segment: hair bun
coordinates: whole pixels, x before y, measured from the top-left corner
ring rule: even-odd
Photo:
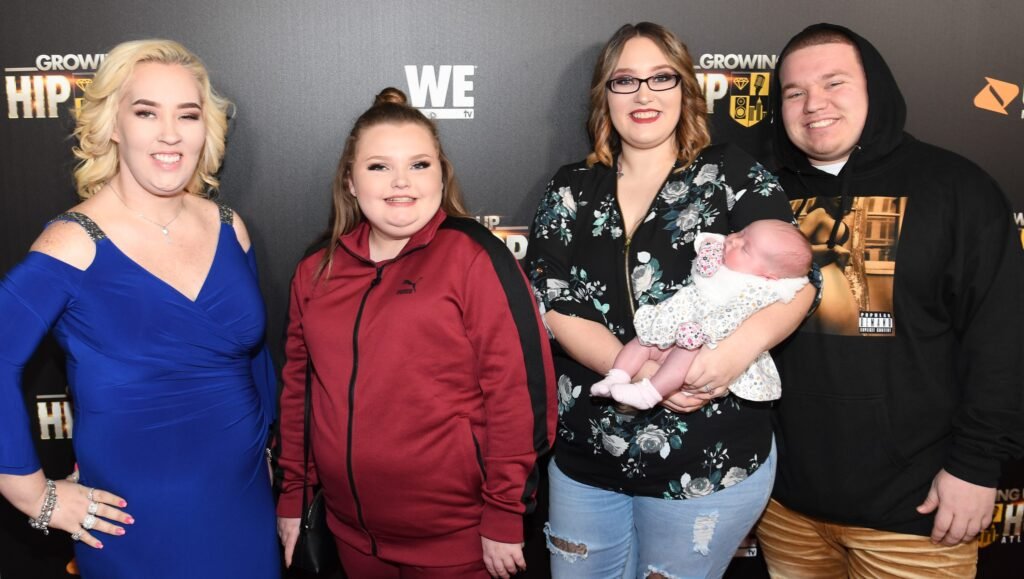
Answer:
[[[404,92],[394,87],[387,87],[377,94],[374,101],[374,106],[377,106],[385,104],[407,105],[408,100]]]

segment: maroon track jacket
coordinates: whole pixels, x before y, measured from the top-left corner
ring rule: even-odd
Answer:
[[[312,450],[309,481],[322,483],[327,497],[329,527],[339,539],[363,552],[403,564],[441,566],[466,563],[481,559],[481,537],[512,543],[523,541],[522,515],[532,509],[538,477],[538,459],[553,443],[556,415],[555,385],[548,341],[533,297],[518,264],[500,241],[474,220],[448,217],[441,211],[392,260],[375,263],[369,259],[367,223],[342,238],[329,279],[314,276],[325,249],[307,256],[298,266],[292,282],[281,410],[281,465],[286,475],[278,509],[279,516],[299,517],[302,489],[302,440],[304,391],[307,354],[312,362]]]

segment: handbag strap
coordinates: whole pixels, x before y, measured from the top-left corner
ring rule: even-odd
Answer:
[[[308,472],[310,449],[311,396],[312,382],[311,378],[312,370],[312,362],[311,357],[307,353],[307,363],[305,375],[303,445],[304,451],[303,471],[304,475],[302,494],[302,525],[307,526],[309,522],[306,520],[307,516],[308,498]]]

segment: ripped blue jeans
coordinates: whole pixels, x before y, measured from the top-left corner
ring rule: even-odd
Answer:
[[[661,577],[674,579],[722,577],[739,545],[759,518],[769,499],[775,475],[777,454],[773,444],[769,457],[753,475],[738,484],[702,498],[677,500],[632,496],[589,486],[571,479],[559,470],[553,459],[550,464],[550,505],[549,522],[546,527],[553,579],[601,578],[622,579]]]

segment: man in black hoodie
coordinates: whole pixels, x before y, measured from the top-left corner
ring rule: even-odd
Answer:
[[[871,43],[845,28],[820,23],[794,37],[781,54],[771,95],[779,175],[803,230],[812,243],[824,284],[819,310],[774,354],[784,383],[776,419],[779,466],[772,500],[758,531],[770,572],[777,577],[920,576],[932,573],[966,578],[975,574],[979,532],[989,526],[1002,462],[1022,455],[1022,345],[1024,341],[1024,255],[1008,203],[992,179],[977,166],[954,153],[917,141],[904,131],[905,102],[887,65]]]

